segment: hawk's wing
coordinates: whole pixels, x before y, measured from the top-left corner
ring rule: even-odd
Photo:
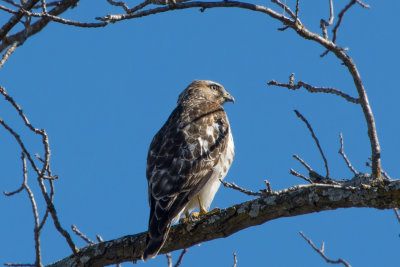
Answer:
[[[144,259],[156,255],[164,243],[173,219],[182,212],[189,200],[197,195],[212,175],[213,167],[217,164],[221,154],[226,151],[228,134],[230,130],[224,109],[217,103],[205,102],[186,110],[180,105],[174,110],[167,121],[153,139],[148,154],[146,175],[148,180],[150,211],[149,226]]]

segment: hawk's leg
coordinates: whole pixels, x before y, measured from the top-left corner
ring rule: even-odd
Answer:
[[[192,215],[194,217],[200,217],[205,215],[209,213],[213,213],[220,210],[218,209],[220,208],[215,208],[211,211],[207,211],[207,210],[203,205],[200,198],[200,195],[197,195],[197,197],[199,205],[200,212],[193,212]]]

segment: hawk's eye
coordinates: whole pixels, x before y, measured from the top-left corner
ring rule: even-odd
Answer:
[[[210,88],[210,89],[214,90],[218,90],[219,88],[219,86],[215,84],[213,84],[209,86]]]

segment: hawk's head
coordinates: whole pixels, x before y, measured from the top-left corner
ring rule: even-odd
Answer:
[[[234,102],[234,98],[229,94],[221,84],[212,81],[206,80],[195,80],[181,93],[177,101],[178,105],[179,105],[188,100],[204,100],[218,103],[221,105],[227,102]]]

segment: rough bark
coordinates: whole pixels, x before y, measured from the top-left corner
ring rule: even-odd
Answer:
[[[336,184],[314,184],[294,186],[284,190],[272,192],[265,196],[241,203],[194,220],[173,227],[166,243],[160,254],[192,246],[196,244],[227,236],[249,227],[262,224],[271,220],[316,212],[341,208],[364,207],[379,209],[400,208],[400,180],[373,180],[370,175],[361,174],[348,181],[341,181]],[[72,255],[48,266],[54,267],[61,266],[101,266],[123,262],[140,260],[145,244],[145,233],[126,236],[113,240],[107,241],[82,248],[76,256]]]

